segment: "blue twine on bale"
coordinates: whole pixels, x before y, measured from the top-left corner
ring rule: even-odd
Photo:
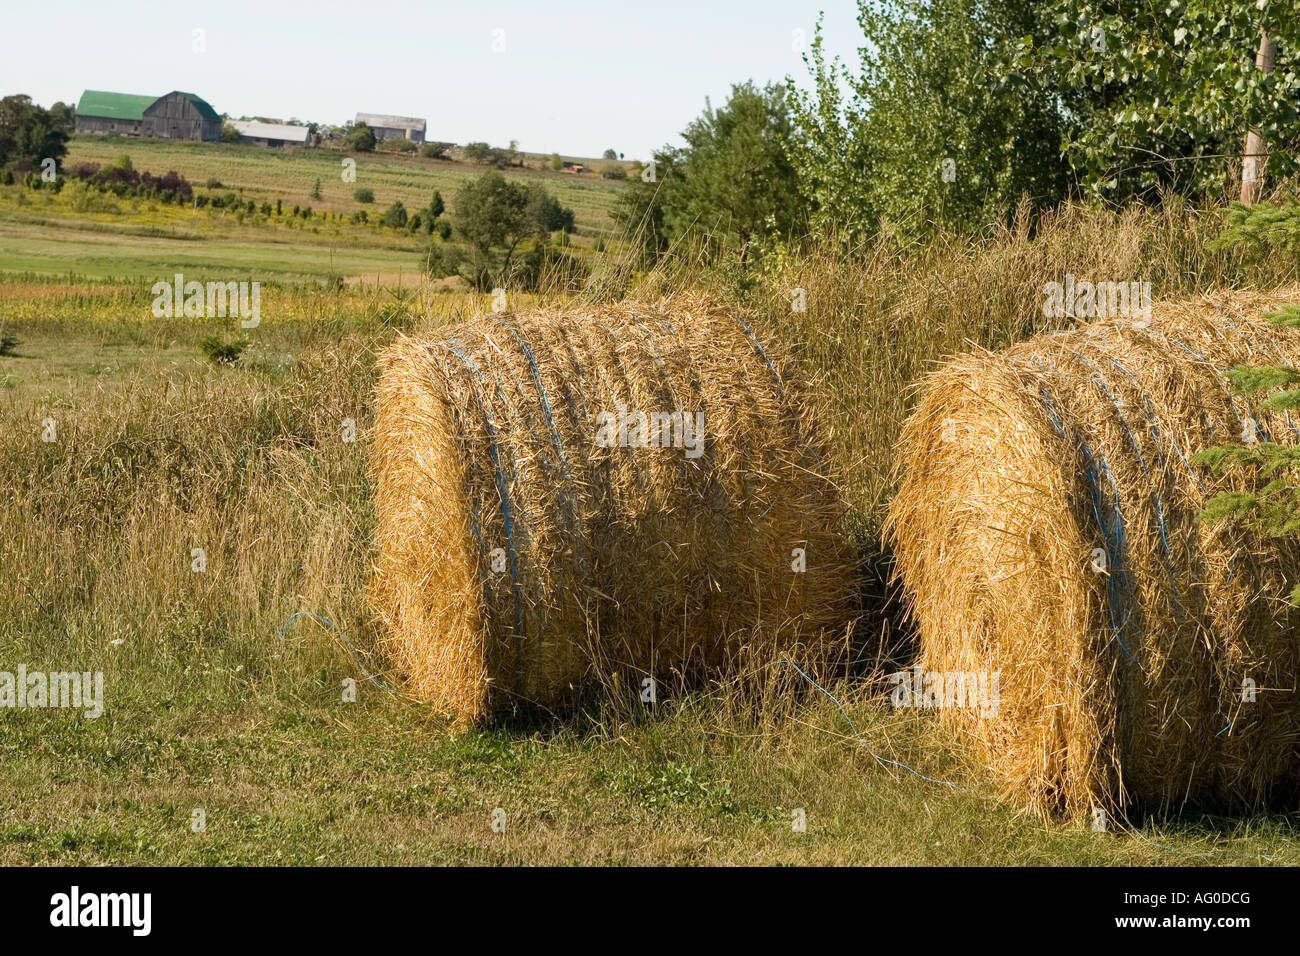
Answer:
[[[1181,605],[1171,563],[1172,552],[1168,542],[1164,518],[1163,503],[1159,491],[1153,483],[1140,447],[1116,397],[1102,378],[1100,370],[1074,349],[1066,349],[1074,355],[1089,369],[1095,373],[1091,380],[1100,387],[1114,408],[1135,453],[1149,489],[1152,493],[1152,503],[1163,547],[1162,560],[1168,575],[1171,593],[1176,613],[1181,614]]]
[[[488,435],[488,445],[504,521],[514,604],[516,654],[515,659],[515,688],[517,690],[521,667],[523,634],[522,629],[522,616],[512,526],[510,518],[509,495],[505,488],[496,445],[496,430],[489,420],[478,391],[471,383],[472,391]],[[445,345],[454,354],[486,384],[486,380],[474,362],[463,354],[454,342],[449,340]]]

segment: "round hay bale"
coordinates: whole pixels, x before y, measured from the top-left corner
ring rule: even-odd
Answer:
[[[1238,293],[1155,306],[1148,328],[1126,319],[1041,335],[1001,352],[959,356],[923,381],[919,401],[900,438],[901,488],[891,507],[885,530],[920,638],[922,671],[997,673],[1000,694],[995,713],[959,706],[939,707],[943,720],[972,743],[1013,799],[1040,814],[1171,809],[1191,804],[1218,809],[1252,808],[1294,798],[1300,771],[1299,617],[1285,599],[1300,553],[1290,541],[1262,538],[1234,522],[1197,519],[1206,501],[1227,484],[1190,460],[1206,447],[1243,442],[1249,420],[1257,423],[1258,439],[1295,444],[1300,427],[1285,414],[1267,414],[1230,391],[1223,370],[1237,364],[1297,365],[1300,334],[1268,323],[1259,314],[1290,297]]]
[[[537,311],[484,316],[439,331],[436,342],[401,337],[381,354],[373,464],[379,550],[372,602],[386,625],[386,647],[414,693],[468,724],[525,701],[552,707],[570,702],[597,678],[640,690],[646,676],[662,685],[726,672],[746,653],[827,655],[830,642],[845,635],[855,599],[849,553],[837,534],[841,512],[806,400],[738,315],[699,301],[677,299],[654,308],[626,306],[578,312]]]

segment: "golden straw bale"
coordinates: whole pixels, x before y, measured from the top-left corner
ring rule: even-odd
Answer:
[[[1260,439],[1295,445],[1300,426],[1284,413],[1266,413],[1230,390],[1223,371],[1237,364],[1297,365],[1300,333],[1268,323],[1260,315],[1298,296],[1285,290],[1277,293],[1227,293],[1154,306],[1148,325],[1132,319],[1101,321],[1073,330],[1040,335],[998,353],[976,352],[956,358],[928,377],[900,439],[901,490],[891,505],[885,531],[920,639],[923,670],[999,672],[1000,700],[994,717],[962,706],[939,708],[944,721],[972,742],[1012,799],[1045,816],[1053,812],[1168,810],[1190,804],[1221,809],[1253,808],[1294,797],[1300,773],[1300,633],[1297,614],[1284,599],[1300,553],[1292,542],[1262,537],[1231,521],[1203,522],[1197,513],[1226,482],[1190,460],[1198,450],[1245,440],[1252,421]]]
[[[373,464],[379,547],[372,603],[386,625],[386,647],[414,693],[467,724],[526,701],[549,707],[564,705],[597,680],[640,689],[645,676],[662,684],[724,673],[741,655],[791,653],[825,657],[850,623],[854,597],[850,555],[837,533],[842,509],[824,467],[823,437],[803,389],[789,380],[782,362],[759,343],[741,316],[699,300],[677,299],[658,304],[487,315],[438,331],[436,342],[401,337],[381,354]]]

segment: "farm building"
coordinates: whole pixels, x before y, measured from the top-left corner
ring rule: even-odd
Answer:
[[[364,123],[371,128],[377,140],[404,138],[418,146],[423,145],[425,140],[426,120],[419,118],[392,116],[379,114],[357,113],[355,123],[360,124]]]
[[[159,98],[144,110],[141,132],[143,136],[179,140],[195,140],[207,142],[220,142],[222,119],[207,102],[192,93],[174,91]]]
[[[76,134],[115,134],[140,136],[144,110],[155,102],[156,96],[126,94],[85,89],[76,107],[75,130]]]
[[[86,90],[76,106],[75,133],[106,134],[114,133],[123,135],[216,142],[220,140],[221,119],[209,104],[193,94],[174,91],[161,97]]]
[[[278,147],[291,146],[308,147],[311,143],[310,131],[307,127],[280,123],[270,123],[255,121],[232,121],[228,123],[240,133],[240,143],[252,144],[267,147]]]

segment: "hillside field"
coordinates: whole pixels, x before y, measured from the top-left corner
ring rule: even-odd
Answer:
[[[62,168],[88,163],[107,165],[127,154],[136,168],[156,175],[176,170],[194,185],[196,194],[218,196],[230,193],[257,203],[280,201],[285,209],[310,206],[317,215],[308,221],[278,216],[265,222],[231,216],[226,210],[185,207],[96,194],[86,197],[74,182],[59,193],[0,186],[0,272],[100,278],[159,278],[179,269],[198,279],[246,277],[293,282],[342,278],[406,284],[424,271],[424,239],[381,226],[374,222],[394,200],[416,213],[439,191],[452,215],[457,191],[487,170],[481,166],[388,153],[356,154],[356,182],[341,180],[343,154],[329,150],[271,150],[250,146],[89,137],[73,138]],[[620,184],[595,176],[526,169],[506,169],[503,175],[540,183],[575,214],[574,252],[591,257],[598,240],[617,247],[620,231],[609,215]],[[355,189],[372,188],[375,202],[363,205],[353,199]],[[364,209],[372,221],[362,224],[339,220]],[[311,199],[310,192],[320,179],[322,199]]]

